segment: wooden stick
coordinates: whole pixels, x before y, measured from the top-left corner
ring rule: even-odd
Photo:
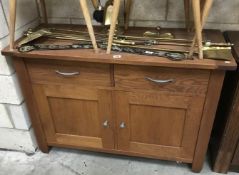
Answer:
[[[91,0],[92,3],[95,9],[97,10],[97,9],[99,5],[97,0]]]
[[[201,19],[200,4],[200,0],[193,0],[192,3],[193,7],[194,19],[195,26],[196,36],[195,34],[198,44],[199,59],[203,59],[203,53],[202,36],[202,30]],[[193,46],[193,43],[192,44]]]
[[[213,0],[206,0],[204,4],[203,12],[202,15],[202,19],[201,23],[202,27],[201,28],[201,33],[208,17],[209,13],[213,3]],[[196,34],[193,39],[193,41],[190,49],[189,56],[189,57],[193,57],[192,56],[194,52],[194,48],[196,43],[197,38]]]
[[[94,49],[96,53],[98,52],[98,48],[97,46],[96,39],[95,37],[93,28],[90,15],[86,0],[78,0],[80,1],[81,9],[82,9],[85,20],[88,30],[92,43]]]
[[[188,31],[190,30],[190,0],[184,0],[184,4],[185,16],[185,26]]]
[[[48,24],[48,21],[46,7],[45,0],[40,0],[40,4],[43,17],[45,25],[46,24]]]
[[[113,9],[113,11],[111,19],[111,24],[110,28],[108,41],[107,54],[110,54],[112,46],[114,33],[115,31],[117,21],[119,12],[120,4],[120,0],[114,0]]]
[[[125,30],[127,30],[129,26],[129,20],[132,4],[132,0],[127,0],[125,10],[125,22],[124,20],[125,25],[124,23],[125,27],[124,25]]]
[[[9,16],[10,22],[9,27],[9,31],[10,37],[9,35],[10,41],[10,50],[13,50],[14,48],[15,35],[15,31],[16,15],[16,0],[10,0],[9,3],[9,7],[10,11]]]

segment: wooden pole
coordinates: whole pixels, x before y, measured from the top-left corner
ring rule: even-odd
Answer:
[[[125,19],[124,24],[125,22],[124,26],[125,24],[124,28],[125,26],[125,30],[127,30],[129,26],[129,20],[132,4],[132,0],[128,0],[126,1],[125,14]]]
[[[99,5],[97,0],[91,0],[92,3],[95,9],[97,9]]]
[[[108,41],[107,54],[110,54],[112,46],[114,34],[115,30],[118,17],[120,5],[120,0],[114,0],[113,9],[113,11],[111,19],[111,24],[110,28]]]
[[[202,36],[202,31],[201,18],[200,1],[201,0],[192,0],[193,10],[194,18],[196,37],[198,45],[199,59],[203,59],[203,53]],[[194,46],[193,43],[192,45]]]
[[[184,0],[184,4],[185,16],[185,26],[188,31],[190,30],[190,0]]]
[[[45,0],[40,0],[40,6],[42,13],[45,25],[46,24],[48,24],[48,21],[46,7]]]
[[[201,23],[202,27],[201,28],[201,33],[208,17],[209,13],[213,3],[213,0],[206,0],[204,4],[204,6],[202,14],[202,19]],[[194,51],[195,43],[196,45],[197,36],[195,35],[193,39],[193,41],[190,49],[189,56],[190,57],[192,57]]]
[[[15,35],[15,31],[16,15],[16,0],[10,0],[9,3],[9,7],[10,11],[9,16],[10,22],[9,27],[9,31],[10,37],[9,35],[10,41],[10,50],[13,50],[14,49]]]
[[[86,0],[79,0],[80,2],[81,7],[85,20],[88,30],[92,43],[94,49],[97,54],[98,50],[98,49],[95,36],[94,33],[93,26],[92,24],[90,15]]]

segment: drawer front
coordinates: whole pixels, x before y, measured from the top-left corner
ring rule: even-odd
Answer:
[[[122,89],[131,89],[154,90],[158,90],[179,93],[194,94],[205,95],[207,90],[208,83],[209,81],[210,71],[204,70],[191,70],[187,69],[167,68],[154,67],[138,66],[133,66],[115,65],[115,87]]]
[[[49,84],[75,84],[83,86],[111,86],[110,70],[110,66],[108,64],[86,63],[70,62],[50,61],[44,62],[46,61],[27,61],[26,63],[32,83]]]

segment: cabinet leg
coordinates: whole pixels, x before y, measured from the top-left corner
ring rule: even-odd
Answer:
[[[15,35],[15,31],[16,15],[16,0],[10,0],[9,3],[9,7],[10,11],[9,16],[10,22],[9,26],[9,30],[10,36],[9,35],[10,41],[10,50],[13,50],[14,49]]]
[[[48,146],[44,147],[39,146],[39,150],[44,153],[48,154],[50,150],[51,147]]]

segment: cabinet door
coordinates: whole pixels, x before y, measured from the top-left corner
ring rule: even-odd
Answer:
[[[165,93],[151,92],[144,92],[140,91],[130,92],[116,91],[115,95],[118,135],[118,149],[139,154],[171,160],[178,160],[186,162],[192,162],[200,123],[204,100],[205,97],[201,96],[196,97],[175,95]]]
[[[113,123],[112,121],[111,92],[106,90],[100,90],[85,88],[78,88],[77,86],[61,85],[57,86],[51,85],[33,85],[34,94],[37,102],[44,131],[46,135],[47,141],[50,144],[58,144],[82,147],[114,149]]]

